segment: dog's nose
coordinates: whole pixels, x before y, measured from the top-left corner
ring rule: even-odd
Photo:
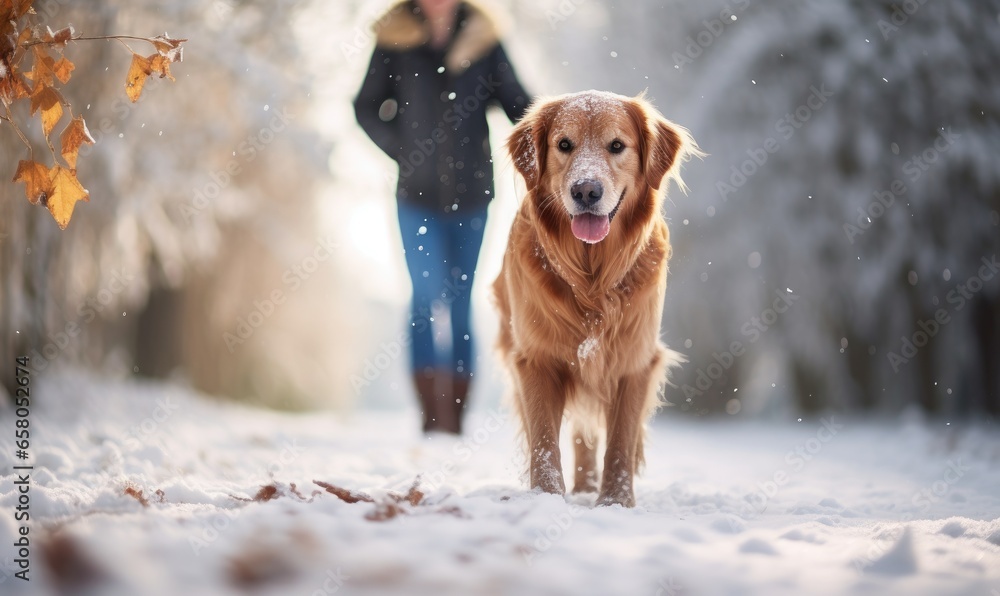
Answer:
[[[599,201],[603,194],[603,186],[600,181],[593,179],[583,179],[575,182],[571,188],[571,196],[577,203],[588,207],[593,205]]]

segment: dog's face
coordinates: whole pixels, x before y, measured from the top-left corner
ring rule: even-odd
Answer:
[[[623,210],[657,212],[657,190],[683,147],[686,132],[665,120],[643,99],[626,97],[604,92],[586,91],[536,103],[511,135],[508,144],[515,166],[524,178],[540,209],[550,212],[554,205],[559,205],[576,238],[590,244],[598,243],[608,236],[616,216]]]

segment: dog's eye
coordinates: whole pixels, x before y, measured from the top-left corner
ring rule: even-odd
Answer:
[[[625,148],[625,146],[620,140],[616,139],[611,142],[609,146],[609,151],[614,154],[621,153]]]
[[[569,152],[573,149],[573,145],[568,139],[564,138],[564,139],[560,140],[558,144],[558,149],[563,152]]]

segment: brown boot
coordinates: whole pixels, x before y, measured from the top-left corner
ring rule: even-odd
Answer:
[[[450,380],[435,371],[427,371],[414,373],[414,381],[423,416],[423,429],[424,433],[434,431],[458,434],[460,432],[458,419],[455,410],[450,405],[452,388],[443,381]]]
[[[468,397],[470,393],[471,378],[467,377],[455,377],[452,379],[453,393],[452,406],[456,423],[457,433],[461,435],[461,426],[467,406]]]
[[[423,429],[426,433],[436,420],[436,409],[434,400],[434,396],[436,391],[436,374],[425,372],[414,372],[413,379],[423,419]]]

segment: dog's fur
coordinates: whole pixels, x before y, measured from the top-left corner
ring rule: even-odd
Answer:
[[[592,91],[537,101],[513,131],[507,143],[515,168],[523,177],[529,190],[513,223],[501,272],[493,287],[501,323],[498,346],[512,380],[513,399],[527,443],[531,486],[550,493],[565,493],[558,436],[565,411],[572,425],[575,456],[575,492],[600,490],[597,504],[635,506],[633,476],[643,462],[644,423],[659,404],[658,394],[669,367],[679,362],[679,355],[666,348],[659,338],[670,247],[668,229],[661,212],[661,185],[672,178],[685,191],[678,174],[679,164],[700,152],[686,130],[664,119],[646,100]],[[580,217],[581,209],[602,216],[610,213],[610,229],[601,241],[577,239],[570,214]],[[581,179],[598,180],[609,192],[596,204],[585,208],[574,202],[570,189]],[[603,478],[599,483],[595,450],[602,426],[607,431]],[[619,154],[610,150],[615,139],[625,145]]]

